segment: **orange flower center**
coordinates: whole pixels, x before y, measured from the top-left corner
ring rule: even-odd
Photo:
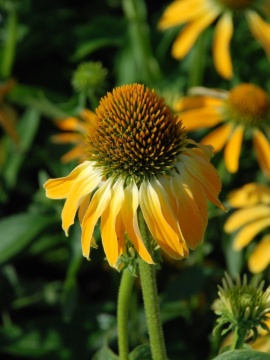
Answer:
[[[130,176],[137,181],[159,174],[169,174],[175,163],[177,158],[186,142],[186,135],[181,123],[164,102],[164,99],[158,96],[154,91],[139,84],[127,85],[116,88],[101,99],[99,106],[96,110],[97,118],[91,125],[87,137],[87,151],[90,156],[90,160],[96,161],[97,166],[103,168],[105,176],[124,176],[127,180]]]
[[[254,1],[255,0],[219,0],[224,6],[228,7],[233,10],[245,10],[249,8]]]
[[[227,101],[227,107],[230,117],[240,123],[242,123],[245,125],[257,126],[267,121],[270,115],[270,100],[268,94],[262,89],[255,85],[243,83],[237,86],[230,91]]]

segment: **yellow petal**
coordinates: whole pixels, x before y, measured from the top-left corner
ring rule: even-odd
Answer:
[[[66,143],[77,143],[82,142],[83,138],[81,134],[77,133],[60,133],[62,134],[58,134],[51,136],[51,140],[55,143],[65,144]]]
[[[231,173],[233,173],[237,172],[239,165],[239,161],[242,143],[243,138],[244,128],[243,126],[238,126],[233,132],[230,137],[225,148],[224,153],[224,159],[227,170]]]
[[[245,207],[254,205],[259,203],[266,204],[270,204],[270,187],[266,185],[257,183],[249,183],[238,189],[234,190],[229,193],[228,198],[229,204],[233,207]]]
[[[101,236],[103,245],[107,260],[112,267],[117,267],[117,261],[119,257],[123,251],[122,247],[119,247],[118,238],[116,230],[116,220],[117,216],[121,210],[124,199],[124,182],[122,179],[118,179],[115,183],[112,188],[112,195],[110,203],[101,216]]]
[[[68,117],[68,118],[61,120],[57,120],[55,123],[58,128],[62,130],[70,131],[75,130],[84,132],[85,128],[81,126],[81,122],[83,122],[77,118],[73,117]]]
[[[233,25],[231,12],[225,12],[219,20],[215,28],[215,32],[213,44],[213,56],[215,67],[218,73],[226,79],[231,79],[233,75],[232,64],[231,60],[229,47],[233,32]]]
[[[172,49],[172,56],[176,58],[176,59],[180,59],[184,57],[190,50],[194,44],[196,40],[203,30],[211,24],[219,14],[221,12],[217,8],[213,7],[214,8],[210,8],[197,19],[192,22],[185,27],[183,31],[179,34],[174,43]]]
[[[64,163],[66,163],[76,159],[80,162],[84,160],[86,157],[83,148],[83,146],[79,145],[78,145],[66,153],[61,157],[61,161]]]
[[[241,230],[239,231],[234,240],[234,242],[233,246],[235,250],[239,250],[248,245],[253,238],[261,231],[267,227],[270,226],[270,218],[265,218],[267,219],[261,219],[253,222],[247,225]]]
[[[84,171],[87,167],[91,172],[92,168],[91,162],[87,161],[85,161],[74,169],[68,176],[60,178],[52,179],[48,180],[43,186],[45,188],[47,197],[53,199],[62,199],[67,197],[70,190],[73,185],[74,182],[83,170]]]
[[[219,201],[218,196],[220,192],[221,188],[221,182],[218,174],[216,170],[210,162],[201,155],[201,149],[190,149],[184,153],[180,157],[181,161],[183,164],[187,172],[189,173],[200,183],[204,190],[207,198],[213,203],[222,209],[225,210],[225,209],[221,202]]]
[[[270,177],[270,146],[269,142],[262,132],[257,129],[253,131],[253,143],[257,158],[260,166],[262,170],[269,179]]]
[[[190,248],[194,249],[203,239],[204,233],[206,227],[207,221],[205,223],[205,214],[202,214],[203,210],[207,215],[206,201],[206,197],[202,190],[200,190],[203,195],[204,202],[203,207],[205,209],[199,209],[199,205],[196,201],[192,192],[189,185],[194,183],[191,175],[187,176],[183,165],[180,169],[180,175],[176,174],[171,178],[171,183],[174,196],[177,198],[178,206],[177,217],[179,221],[181,230],[185,240]],[[197,187],[201,189],[200,183],[197,183]]]
[[[246,11],[246,15],[249,26],[252,33],[256,40],[261,43],[261,44],[269,59],[270,59],[270,23],[265,22],[258,14],[257,12],[253,11],[249,10],[251,11]]]
[[[251,222],[270,216],[270,207],[265,205],[256,205],[258,206],[253,206],[250,208],[246,208],[239,210],[235,211],[226,221],[224,226],[224,230],[229,233],[231,233],[243,226]]]
[[[121,213],[124,225],[130,239],[132,243],[136,249],[141,258],[148,263],[154,263],[143,241],[138,224],[137,214],[137,210],[139,205],[139,194],[137,186],[135,183],[131,183],[124,189],[124,200],[122,209]]]
[[[82,252],[85,257],[89,259],[90,253],[91,240],[93,236],[94,228],[98,220],[102,214],[109,205],[111,197],[111,185],[112,181],[113,180],[109,179],[103,183],[100,187],[94,194],[91,200],[88,208],[84,215],[81,226],[82,228]]]
[[[214,126],[222,121],[221,115],[217,108],[210,107],[204,107],[204,108],[188,110],[178,114],[179,119],[181,119],[187,131],[192,131],[198,129],[206,128]]]
[[[201,13],[205,11],[204,0],[187,0],[189,1],[183,0],[178,0],[172,2],[166,9],[163,14],[158,24],[158,27],[163,30],[176,25],[179,25],[192,20],[197,17],[201,17]]]
[[[91,194],[97,187],[101,181],[102,177],[98,171],[91,166],[89,166],[81,171],[80,173],[74,181],[71,187],[62,211],[62,226],[65,233],[67,237],[69,228],[74,222],[75,215],[79,207],[85,196]]]
[[[254,273],[258,273],[262,271],[269,265],[270,261],[270,235],[266,235],[260,242],[252,253],[248,261],[248,266],[251,272]]]
[[[218,98],[206,96],[187,96],[189,97],[185,97],[181,98],[174,103],[174,110],[179,112],[181,111],[185,111],[198,108],[219,108],[223,106],[224,102],[224,100]]]
[[[175,259],[181,259],[184,255],[184,249],[180,244],[178,236],[165,219],[161,209],[160,199],[149,181],[144,181],[141,185],[139,192],[139,200],[142,212],[147,225],[149,230],[154,238],[162,249],[171,257]]]
[[[222,125],[205,136],[201,141],[202,144],[209,145],[213,146],[215,152],[217,152],[221,150],[224,146],[227,141],[230,134],[233,128],[233,123],[224,123],[226,124]]]

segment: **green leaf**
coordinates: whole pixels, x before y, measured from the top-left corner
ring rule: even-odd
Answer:
[[[270,360],[270,354],[265,353],[257,351],[251,350],[236,350],[232,351],[229,351],[221,354],[212,360]]]
[[[152,358],[152,356],[150,346],[145,344],[146,345],[140,345],[135,348],[130,354],[129,356],[129,360],[151,360]]]
[[[20,252],[43,230],[51,224],[56,222],[56,218],[49,216],[43,216],[35,214],[27,213],[22,213],[7,217],[0,220],[0,232],[1,236],[0,247],[0,264],[7,261],[14,256]]]
[[[110,349],[106,346],[104,346],[96,353],[95,354],[92,358],[92,360],[119,360],[119,357],[113,353],[111,349]]]

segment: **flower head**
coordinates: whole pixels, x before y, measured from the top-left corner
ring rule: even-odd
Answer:
[[[229,326],[221,332],[224,334],[230,330],[237,331],[239,336],[243,336],[243,340],[253,331],[254,340],[257,339],[259,326],[268,331],[267,322],[269,318],[270,310],[270,286],[264,292],[264,280],[260,283],[256,281],[248,283],[246,275],[244,275],[242,282],[239,276],[234,283],[231,277],[225,272],[225,276],[222,280],[222,287],[218,285],[219,293],[218,291],[219,298],[214,302],[213,307],[215,314],[219,316],[218,321],[217,319],[218,324],[214,330],[214,333],[218,329],[229,323]]]
[[[255,85],[247,83],[243,83],[236,86],[229,91],[221,91],[202,88],[194,88],[190,90],[191,95],[182,99],[175,104],[175,110],[178,111],[184,125],[188,131],[205,128],[209,128],[221,124],[201,140],[202,144],[211,144],[216,152],[220,151],[224,146],[224,158],[226,167],[229,172],[234,173],[238,171],[240,153],[244,135],[253,137],[253,145],[259,164],[266,176],[270,177],[270,146],[269,142],[270,130],[270,99],[268,94],[262,89]]]
[[[262,184],[250,183],[239,189],[235,190],[229,194],[229,202],[231,206],[238,208],[227,220],[224,227],[225,231],[229,233],[237,232],[234,239],[234,250],[240,250],[246,246],[262,231],[266,231],[260,242],[254,249],[249,258],[248,263],[249,269],[254,273],[262,272],[270,263],[270,204],[270,187]]]
[[[187,24],[183,30],[181,30],[173,45],[172,52],[174,58],[181,59],[187,55],[198,37],[203,30],[208,27],[217,19],[214,36],[213,45],[213,58],[216,69],[220,75],[227,79],[233,78],[233,71],[229,48],[230,43],[233,33],[233,16],[239,14],[245,17],[250,30],[255,39],[260,42],[268,57],[270,57],[270,24],[264,21],[260,14],[269,15],[270,9],[270,5],[268,0],[257,1],[251,0],[174,0],[166,9],[159,23],[159,27],[163,30],[177,25]]]
[[[61,157],[61,161],[65,163],[76,159],[80,162],[86,160],[87,156],[84,150],[85,146],[85,137],[91,122],[96,116],[92,111],[85,109],[81,112],[79,117],[69,117],[64,119],[58,120],[55,123],[59,129],[65,132],[58,134],[52,136],[52,141],[56,143],[63,144],[72,144],[74,147],[69,151]]]
[[[92,119],[86,138],[87,160],[75,168],[67,177],[48,180],[44,185],[48,197],[55,199],[66,199],[62,214],[62,225],[66,235],[73,222],[77,210],[82,229],[82,246],[83,256],[90,257],[90,246],[96,246],[93,236],[94,228],[99,218],[102,242],[109,264],[114,267],[118,267],[120,257],[128,252],[128,248],[134,248],[144,261],[152,263],[151,249],[147,248],[142,238],[137,215],[139,210],[153,238],[154,247],[160,246],[171,258],[178,259],[188,256],[188,248],[195,248],[198,243],[202,241],[207,222],[207,199],[223,209],[218,197],[221,187],[220,180],[214,167],[210,164],[211,148],[199,145],[188,139],[180,121],[157,94],[140,84],[119,86],[100,100],[100,104],[96,111],[96,117]]]

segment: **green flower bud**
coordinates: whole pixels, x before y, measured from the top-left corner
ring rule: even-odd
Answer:
[[[103,68],[101,62],[87,62],[79,65],[75,72],[74,72],[72,80],[72,84],[74,88],[77,92],[82,92],[87,93],[88,91],[93,92],[97,91],[103,87],[105,79],[107,75],[107,69]]]

